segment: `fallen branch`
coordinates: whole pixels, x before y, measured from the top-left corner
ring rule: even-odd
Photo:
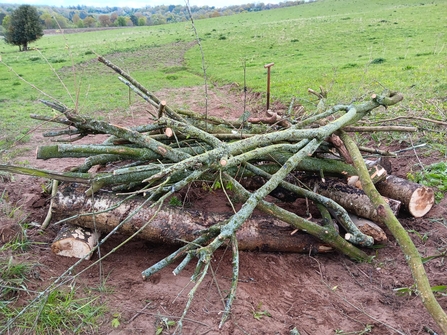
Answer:
[[[92,229],[96,229],[101,232],[110,232],[120,225],[119,233],[129,236],[145,224],[148,218],[153,216],[158,209],[148,206],[141,209],[129,220],[125,224],[119,224],[131,213],[141,206],[145,200],[141,196],[117,205],[123,198],[107,192],[96,192],[93,198],[85,194],[86,187],[79,185],[65,185],[59,189],[54,199],[53,210],[53,219]],[[305,253],[324,253],[333,250],[330,246],[303,232],[292,235],[293,229],[286,223],[273,217],[263,216],[251,216],[236,234],[239,241],[239,246],[241,250],[275,251]],[[194,240],[209,227],[224,222],[229,219],[229,215],[205,212],[189,211],[184,209],[167,207],[159,211],[156,217],[138,234],[140,238],[156,243],[181,245]]]
[[[424,268],[420,254],[406,231],[399,222],[383,198],[376,189],[370,179],[360,153],[353,140],[345,132],[341,132],[341,137],[354,160],[354,164],[359,172],[359,175],[365,192],[369,197],[379,213],[381,220],[389,229],[398,242],[411,270],[416,287],[421,297],[422,302],[443,332],[447,334],[447,315],[437,301],[433,293]]]

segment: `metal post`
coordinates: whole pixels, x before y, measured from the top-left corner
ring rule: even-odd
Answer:
[[[275,63],[271,63],[264,65],[264,68],[267,68],[267,110],[269,110],[270,100],[270,69],[274,64]]]

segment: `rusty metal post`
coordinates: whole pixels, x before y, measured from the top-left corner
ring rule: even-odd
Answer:
[[[264,65],[264,68],[267,68],[267,110],[269,110],[270,98],[270,69],[274,64],[275,63],[271,63]]]

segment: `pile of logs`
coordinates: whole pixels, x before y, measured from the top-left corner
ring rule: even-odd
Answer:
[[[88,135],[109,134],[107,140],[91,145],[59,144],[39,146],[36,153],[39,159],[85,158],[84,163],[67,172],[45,171],[13,166],[0,166],[4,170],[50,178],[64,183],[58,188],[54,188],[51,204],[53,215],[58,220],[94,230],[86,232],[75,226],[63,229],[53,244],[53,252],[87,259],[95,249],[100,232],[108,234],[101,242],[117,232],[159,242],[181,244],[177,251],[141,273],[146,278],[175,261],[184,258],[173,272],[178,273],[194,258],[198,258],[195,279],[199,281],[208,269],[209,260],[215,250],[226,243],[233,246],[235,279],[222,322],[227,318],[237,283],[238,249],[315,253],[337,250],[352,258],[366,260],[368,256],[360,247],[371,247],[375,243],[386,243],[387,237],[383,230],[389,207],[396,216],[401,208],[417,218],[425,215],[434,203],[433,190],[388,174],[382,157],[373,162],[361,162],[353,155],[352,142],[347,132],[363,130],[353,125],[377,108],[394,105],[404,99],[400,93],[386,92],[382,95],[374,95],[364,103],[325,107],[325,92],[318,93],[320,100],[315,112],[307,118],[289,111],[282,115],[270,110],[265,117],[248,118],[245,111],[239,120],[231,121],[187,111],[173,110],[126,73],[100,56],[98,60],[120,74],[119,79],[154,107],[153,122],[129,128],[119,126],[83,115],[59,103],[47,101],[42,102],[63,115],[59,117],[31,115],[35,119],[62,124],[64,129],[43,134],[50,137],[67,136],[58,142],[73,142]],[[233,209],[228,215],[206,214],[167,206],[168,199],[181,190],[198,182],[220,185]],[[302,197],[313,203],[321,214],[319,219],[303,218],[267,200],[269,195],[288,202]],[[372,182],[389,205],[381,205],[361,189],[370,187]],[[237,199],[243,206],[237,211],[231,199]],[[262,217],[252,215],[255,208],[265,213]],[[96,173],[88,172],[97,165],[104,166]],[[408,132],[416,129],[402,127]]]
[[[88,135],[109,134],[108,139],[101,143],[85,145],[63,144],[38,146],[37,159],[85,158],[84,163],[68,172],[41,171],[37,172],[17,167],[14,172],[39,175],[65,182],[53,196],[51,209],[57,219],[87,228],[95,226],[99,232],[118,231],[129,235],[140,229],[139,236],[155,242],[172,243],[192,241],[202,232],[207,232],[212,225],[218,227],[232,216],[203,215],[165,206],[156,210],[153,206],[196,180],[226,183],[240,199],[250,198],[269,183],[269,191],[257,196],[256,204],[238,221],[236,230],[241,249],[304,252],[314,251],[321,252],[337,249],[352,256],[344,240],[356,245],[365,246],[386,242],[387,236],[380,227],[381,214],[362,190],[357,171],[351,164],[352,160],[338,134],[342,131],[358,131],[362,128],[351,126],[377,107],[393,105],[403,99],[400,93],[388,93],[382,96],[374,95],[369,102],[357,105],[337,105],[328,109],[324,108],[325,92],[308,91],[320,98],[315,114],[305,119],[289,110],[284,116],[269,109],[264,117],[249,117],[245,111],[239,120],[231,121],[187,111],[173,110],[123,71],[100,56],[99,61],[121,74],[118,78],[154,107],[153,122],[131,128],[126,128],[78,114],[60,103],[41,101],[64,116],[55,118],[39,115],[30,115],[35,119],[63,124],[65,129],[44,133],[46,137],[67,136],[57,142],[73,142]],[[397,216],[401,207],[415,217],[420,217],[429,211],[434,202],[433,190],[388,174],[383,166],[390,167],[386,157],[382,156],[374,162],[366,161],[371,180]],[[345,235],[343,240],[320,240],[326,233],[324,224],[301,218],[297,221],[293,213],[274,214],[271,209],[265,210],[270,216],[262,219],[250,217],[255,206],[262,210],[261,202],[268,193],[283,201],[294,201],[297,197],[307,198],[331,213],[326,219],[336,219]],[[52,246],[57,254],[82,258],[91,254],[100,233],[81,235],[79,228],[63,228]],[[106,172],[90,174],[91,167],[107,166]],[[289,234],[298,230],[308,232],[314,239],[305,234]],[[122,194],[133,199],[126,202]],[[398,130],[415,131],[411,127]],[[129,217],[125,216],[132,211],[137,213]],[[283,215],[291,216],[285,221]],[[332,225],[337,232],[338,226]]]

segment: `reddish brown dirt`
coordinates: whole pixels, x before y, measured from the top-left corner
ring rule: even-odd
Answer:
[[[218,326],[232,275],[230,250],[218,250],[212,260],[213,273],[207,276],[198,290],[185,320],[183,334],[289,334],[294,327],[303,335],[336,334],[426,334],[424,326],[441,333],[423,306],[420,298],[416,294],[398,296],[393,289],[413,286],[411,274],[404,257],[391,234],[387,231],[390,241],[385,248],[366,251],[375,257],[372,263],[356,263],[337,253],[311,256],[298,254],[240,252],[240,271],[237,295],[230,318],[219,331]],[[135,238],[102,261],[103,279],[97,264],[77,278],[78,292],[93,296],[100,296],[100,301],[109,308],[97,330],[90,332],[101,334],[154,334],[163,317],[175,321],[181,316],[193,283],[189,282],[195,266],[191,264],[176,277],[172,273],[175,264],[155,275],[147,281],[141,280],[141,272],[174,251],[174,247],[152,244]],[[4,194],[0,219],[0,236],[7,242],[17,231],[17,222],[20,215],[28,215],[25,221],[41,223],[46,213],[48,203],[42,194],[43,179],[15,175],[12,179],[0,179],[0,191]],[[28,238],[35,242],[27,252],[14,255],[16,259],[39,263],[37,278],[28,282],[28,288],[35,291],[42,290],[77,260],[54,255],[49,248],[59,227],[52,225],[42,233],[36,228],[27,229]],[[399,218],[405,229],[419,232],[410,234],[422,256],[436,255],[447,248],[447,200],[437,205],[424,218],[416,219],[403,215]],[[243,109],[243,97],[235,95],[230,87],[211,90],[209,101],[209,113],[226,117],[238,117]],[[179,91],[168,90],[157,93],[161,99],[186,104],[196,111],[203,111],[202,89],[192,88]],[[30,166],[59,171],[79,163],[75,160],[36,161],[33,149],[22,156],[15,158],[15,162],[27,161]],[[425,264],[431,285],[446,285],[445,258],[438,258]],[[417,161],[416,156],[407,153],[405,157],[392,160],[394,174],[404,176]],[[203,195],[196,206],[210,210],[227,210],[221,198],[209,193]],[[121,124],[137,124],[148,115],[141,113],[141,105],[135,105]],[[103,256],[123,241],[123,236],[116,236],[106,242],[101,251]],[[27,147],[31,148],[46,141],[37,132]],[[92,260],[84,262],[75,270],[76,274],[99,258],[96,254]],[[7,208],[20,208],[12,219],[7,216]],[[447,310],[447,296],[438,295],[440,304]],[[117,328],[112,328],[112,319],[118,315],[120,323]],[[94,291],[105,281],[107,292]],[[427,165],[436,158],[423,158]],[[172,333],[172,328],[162,333]]]

